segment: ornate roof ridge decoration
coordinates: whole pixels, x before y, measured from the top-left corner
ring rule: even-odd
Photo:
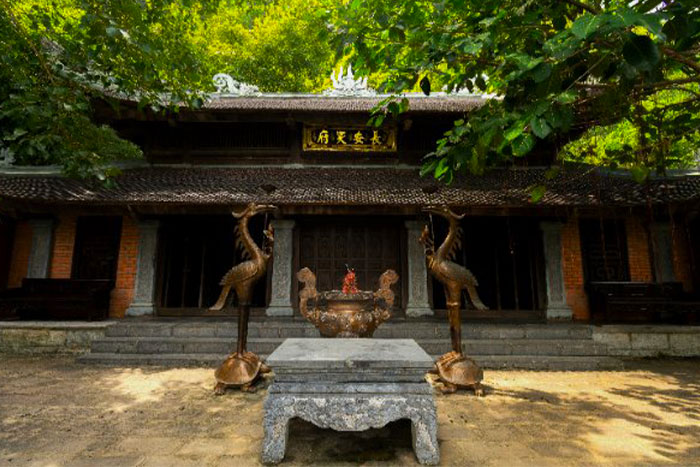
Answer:
[[[262,96],[262,94],[257,86],[237,81],[228,74],[224,73],[219,73],[213,76],[213,81],[218,93],[235,95],[238,96]]]
[[[0,167],[5,168],[9,167],[13,167],[15,161],[14,154],[12,150],[8,148],[0,146]]]
[[[348,65],[347,73],[344,74],[343,68],[341,65],[337,79],[333,70],[331,74],[332,87],[323,91],[323,95],[335,97],[370,97],[376,95],[376,91],[367,86],[367,77],[364,77],[355,79],[352,70],[352,65]]]

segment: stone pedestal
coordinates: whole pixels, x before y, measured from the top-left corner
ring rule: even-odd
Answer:
[[[426,262],[422,244],[418,243],[424,223],[420,221],[406,221],[407,235],[408,283],[408,293],[406,309],[406,317],[430,316],[434,314],[430,306],[428,294]]]
[[[271,287],[271,296],[270,303],[266,311],[266,315],[271,316],[293,316],[293,308],[291,298],[291,291],[293,280],[295,284],[295,275],[293,269],[293,230],[295,223],[293,220],[273,220],[272,224],[274,231],[275,243],[273,253],[273,265]]]
[[[425,380],[425,374],[433,365],[432,359],[411,339],[294,339],[285,340],[266,360],[275,372],[275,380],[264,403],[264,434],[262,457],[263,463],[279,463],[285,456],[289,419],[297,417],[323,428],[329,428],[339,431],[362,431],[371,428],[379,428],[394,420],[409,419],[412,424],[412,443],[419,463],[433,465],[439,463],[439,449],[437,439],[437,415],[432,389]]]
[[[541,222],[540,227],[543,233],[543,240],[545,263],[545,268],[547,291],[547,299],[546,318],[550,320],[571,320],[573,316],[572,310],[566,301],[566,294],[564,280],[562,258],[562,243],[561,232],[563,224],[556,222]]]
[[[28,222],[32,228],[32,241],[28,264],[27,274],[26,278],[48,278],[52,252],[54,223],[53,219],[33,219]]]
[[[154,312],[154,298],[157,244],[159,221],[155,220],[146,220],[139,223],[139,229],[140,233],[136,275],[134,289],[134,295],[131,303],[129,307],[126,311],[126,316],[133,316],[152,315]]]

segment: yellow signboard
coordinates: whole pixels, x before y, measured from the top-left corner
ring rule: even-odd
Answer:
[[[338,125],[305,125],[303,131],[303,150],[308,151],[323,151],[396,152],[396,127],[386,127],[376,128],[364,126]]]

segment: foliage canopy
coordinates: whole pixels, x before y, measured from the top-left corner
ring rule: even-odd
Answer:
[[[480,91],[500,96],[455,125],[425,162],[424,171],[448,182],[460,170],[479,172],[488,165],[527,155],[541,139],[560,146],[584,136],[562,153],[570,158],[630,169],[641,180],[652,170],[663,172],[666,168],[688,166],[700,139],[700,9],[694,1],[579,1],[445,0],[439,1],[403,0],[351,0],[338,15],[335,29],[347,51],[356,54],[357,68],[388,73],[384,88],[393,94],[419,87],[427,93],[435,89]],[[402,107],[395,105],[382,111],[394,113]]]
[[[109,162],[140,157],[140,150],[105,126],[96,125],[90,115],[93,100],[125,95],[156,111],[176,111],[180,105],[200,106],[214,74],[221,71],[268,91],[318,91],[323,88],[335,60],[353,63],[356,70],[367,72],[386,91],[397,94],[409,90],[479,91],[499,96],[454,125],[426,160],[423,170],[448,183],[461,170],[481,171],[487,166],[525,156],[543,140],[557,148],[562,158],[630,169],[641,181],[652,171],[692,165],[700,138],[700,8],[690,1],[622,1],[424,0],[260,0],[252,3],[239,0],[0,0],[0,155],[24,165],[61,164],[68,174],[110,176]],[[407,109],[407,101],[396,100],[382,108],[374,122]]]
[[[21,165],[61,165],[68,174],[106,179],[115,171],[110,162],[141,157],[139,148],[120,138],[111,128],[94,124],[91,106],[95,99],[131,98],[157,112],[176,111],[182,104],[197,107],[202,104],[205,91],[214,91],[210,80],[215,73],[226,72],[240,80],[258,85],[264,91],[313,91],[321,88],[332,67],[333,51],[328,41],[327,10],[321,0],[302,0],[245,2],[238,0],[119,0],[0,0],[0,156]]]

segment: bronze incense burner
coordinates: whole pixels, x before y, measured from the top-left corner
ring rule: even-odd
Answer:
[[[236,351],[227,357],[215,373],[216,383],[215,394],[223,394],[227,386],[239,387],[243,390],[254,390],[253,386],[259,374],[269,372],[269,369],[256,354],[247,351],[247,336],[250,306],[254,285],[266,274],[267,268],[272,252],[274,241],[273,227],[267,226],[263,232],[264,238],[262,247],[258,246],[252,238],[248,229],[249,220],[257,214],[276,210],[275,206],[251,203],[240,213],[233,212],[234,217],[239,219],[236,231],[236,244],[243,249],[244,256],[249,259],[238,264],[229,270],[220,281],[222,290],[218,300],[209,310],[217,311],[223,308],[232,289],[234,290],[238,300],[238,334]]]
[[[302,315],[316,326],[323,337],[371,337],[379,325],[391,317],[391,311],[394,301],[394,293],[390,287],[399,280],[398,274],[393,270],[387,270],[379,278],[379,289],[375,291],[364,291],[348,288],[346,283],[343,288],[349,293],[339,290],[320,292],[316,291],[316,277],[310,269],[305,267],[297,273],[297,279],[305,285],[299,294],[299,305]],[[309,301],[313,301],[313,307],[309,309]]]

